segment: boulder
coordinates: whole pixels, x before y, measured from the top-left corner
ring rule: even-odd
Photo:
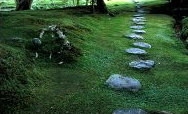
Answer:
[[[129,48],[131,49],[127,49],[124,51],[131,54],[144,55],[148,53],[144,50],[139,48]]]
[[[132,39],[145,39],[140,35],[139,35],[132,33],[133,34],[125,35],[125,37]]]
[[[133,30],[134,33],[141,34],[145,34],[147,32],[144,30]]]
[[[132,44],[135,46],[145,48],[151,48],[151,45],[147,43],[143,42],[136,42]]]
[[[114,74],[110,76],[106,82],[108,86],[114,89],[120,90],[124,90],[133,91],[135,92],[141,89],[141,85],[139,81],[136,79],[131,78],[129,77],[125,77],[119,74]]]
[[[140,60],[136,61],[133,61],[130,63],[129,64],[130,67],[138,69],[151,69],[155,64],[155,62],[151,60]]]
[[[134,109],[120,109],[116,110],[111,114],[150,114],[145,111],[141,109],[136,109],[132,108]]]

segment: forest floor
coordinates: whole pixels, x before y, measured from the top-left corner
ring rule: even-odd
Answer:
[[[147,23],[146,28],[147,34],[143,35],[146,39],[144,41],[152,45],[152,49],[145,49],[149,53],[143,57],[128,54],[124,52],[124,50],[134,46],[131,45],[134,41],[124,37],[123,35],[131,33],[130,25],[132,25],[131,21],[134,7],[133,3],[128,4],[124,3],[124,8],[129,7],[125,11],[113,17],[101,14],[91,14],[73,9],[61,10],[40,10],[34,11],[6,12],[2,13],[3,21],[2,29],[0,32],[2,45],[11,47],[19,50],[19,48],[10,45],[6,43],[7,39],[15,37],[23,38],[28,41],[35,37],[37,33],[40,29],[53,24],[57,24],[66,29],[68,38],[76,47],[80,48],[83,54],[78,60],[79,61],[69,64],[65,64],[59,65],[48,60],[41,60],[39,54],[39,59],[34,62],[35,70],[42,75],[42,82],[37,86],[32,88],[32,92],[36,97],[30,106],[21,110],[17,110],[18,113],[61,113],[84,114],[92,113],[107,114],[112,113],[115,109],[128,108],[138,108],[152,110],[163,110],[172,112],[176,114],[182,114],[188,111],[187,109],[188,101],[188,90],[187,86],[188,82],[188,53],[181,41],[176,36],[173,28],[174,20],[172,17],[162,14],[146,14]],[[116,91],[107,87],[105,82],[111,74],[120,74],[138,79],[142,85],[142,90],[136,93],[125,91]],[[128,66],[129,62],[140,59],[141,58],[154,60],[156,64],[151,70],[143,71],[133,69]],[[110,9],[115,9],[113,5]],[[116,6],[122,8],[122,5]]]

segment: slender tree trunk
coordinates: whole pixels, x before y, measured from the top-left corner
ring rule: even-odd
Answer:
[[[95,9],[94,4],[95,0],[92,0],[92,13],[96,12],[95,11]]]
[[[32,1],[34,0],[16,0],[16,11],[23,10],[29,10],[31,7]]]
[[[88,6],[89,0],[86,0],[86,6]]]
[[[77,0],[77,6],[79,6],[79,0]]]
[[[75,1],[73,0],[73,6],[75,6]]]
[[[105,3],[104,0],[97,0],[97,10],[101,13],[108,13],[108,11]]]

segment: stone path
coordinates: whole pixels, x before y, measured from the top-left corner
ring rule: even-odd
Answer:
[[[146,28],[145,26],[147,21],[145,15],[146,11],[142,8],[142,6],[139,2],[135,2],[136,6],[136,14],[134,14],[132,19],[133,23],[134,24],[130,26],[130,29],[134,29],[131,31],[134,32],[127,35],[123,35],[126,37],[133,40],[144,40],[142,34],[146,34],[147,33],[146,30],[142,30]],[[141,89],[141,84],[139,80],[129,77],[125,77],[119,74],[113,74],[115,75],[111,75],[106,82],[107,85],[112,88],[117,90],[125,90],[137,92],[138,91]],[[137,41],[133,43],[133,46],[138,47],[140,47],[138,48],[130,48],[125,50],[125,52],[131,54],[143,56],[142,55],[148,54],[145,50],[139,48],[143,48],[149,49],[153,47],[149,44],[145,42],[143,42]],[[142,70],[143,69],[145,70],[150,69],[154,67],[155,63],[153,60],[144,60],[140,59],[142,60],[133,60],[133,61],[129,63],[129,67],[136,69]],[[133,108],[129,109],[119,109],[114,111],[113,114],[148,114],[147,112],[141,109],[136,109]]]

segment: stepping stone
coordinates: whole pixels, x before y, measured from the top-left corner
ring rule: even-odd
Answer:
[[[147,23],[143,22],[133,22],[137,25],[145,25]]]
[[[144,48],[151,48],[151,45],[147,43],[143,42],[137,42],[132,44],[135,46],[136,46]]]
[[[133,30],[134,33],[141,34],[145,34],[147,32],[144,30]]]
[[[146,13],[146,11],[140,10],[136,11],[139,13],[143,13],[141,14]]]
[[[146,20],[144,19],[133,18],[132,21],[135,22],[146,22]]]
[[[155,62],[151,60],[139,60],[137,61],[133,61],[130,63],[129,64],[130,67],[138,69],[148,69],[152,68],[155,64]]]
[[[144,55],[148,53],[144,50],[139,48],[129,48],[131,49],[127,49],[124,51],[131,54]]]
[[[116,110],[111,114],[150,114],[145,111],[141,109],[136,109],[132,108],[134,109],[120,109]]]
[[[135,92],[140,90],[141,88],[141,83],[136,79],[128,77],[125,77],[119,74],[114,74],[110,76],[106,82],[107,85],[112,88],[118,90],[124,90],[133,91]]]
[[[136,19],[147,19],[145,17],[141,16],[139,17],[133,17]]]
[[[163,111],[153,111],[147,110],[147,111],[140,109],[132,108],[130,109],[119,109],[115,110],[112,114],[173,114],[171,112]]]
[[[132,29],[144,29],[146,27],[139,25],[135,25],[130,27]]]
[[[138,35],[133,33],[129,35],[125,35],[125,37],[132,39],[135,39],[133,40],[138,39],[145,39],[140,35]]]
[[[145,14],[136,14],[134,15],[132,16],[134,17],[141,17]]]

